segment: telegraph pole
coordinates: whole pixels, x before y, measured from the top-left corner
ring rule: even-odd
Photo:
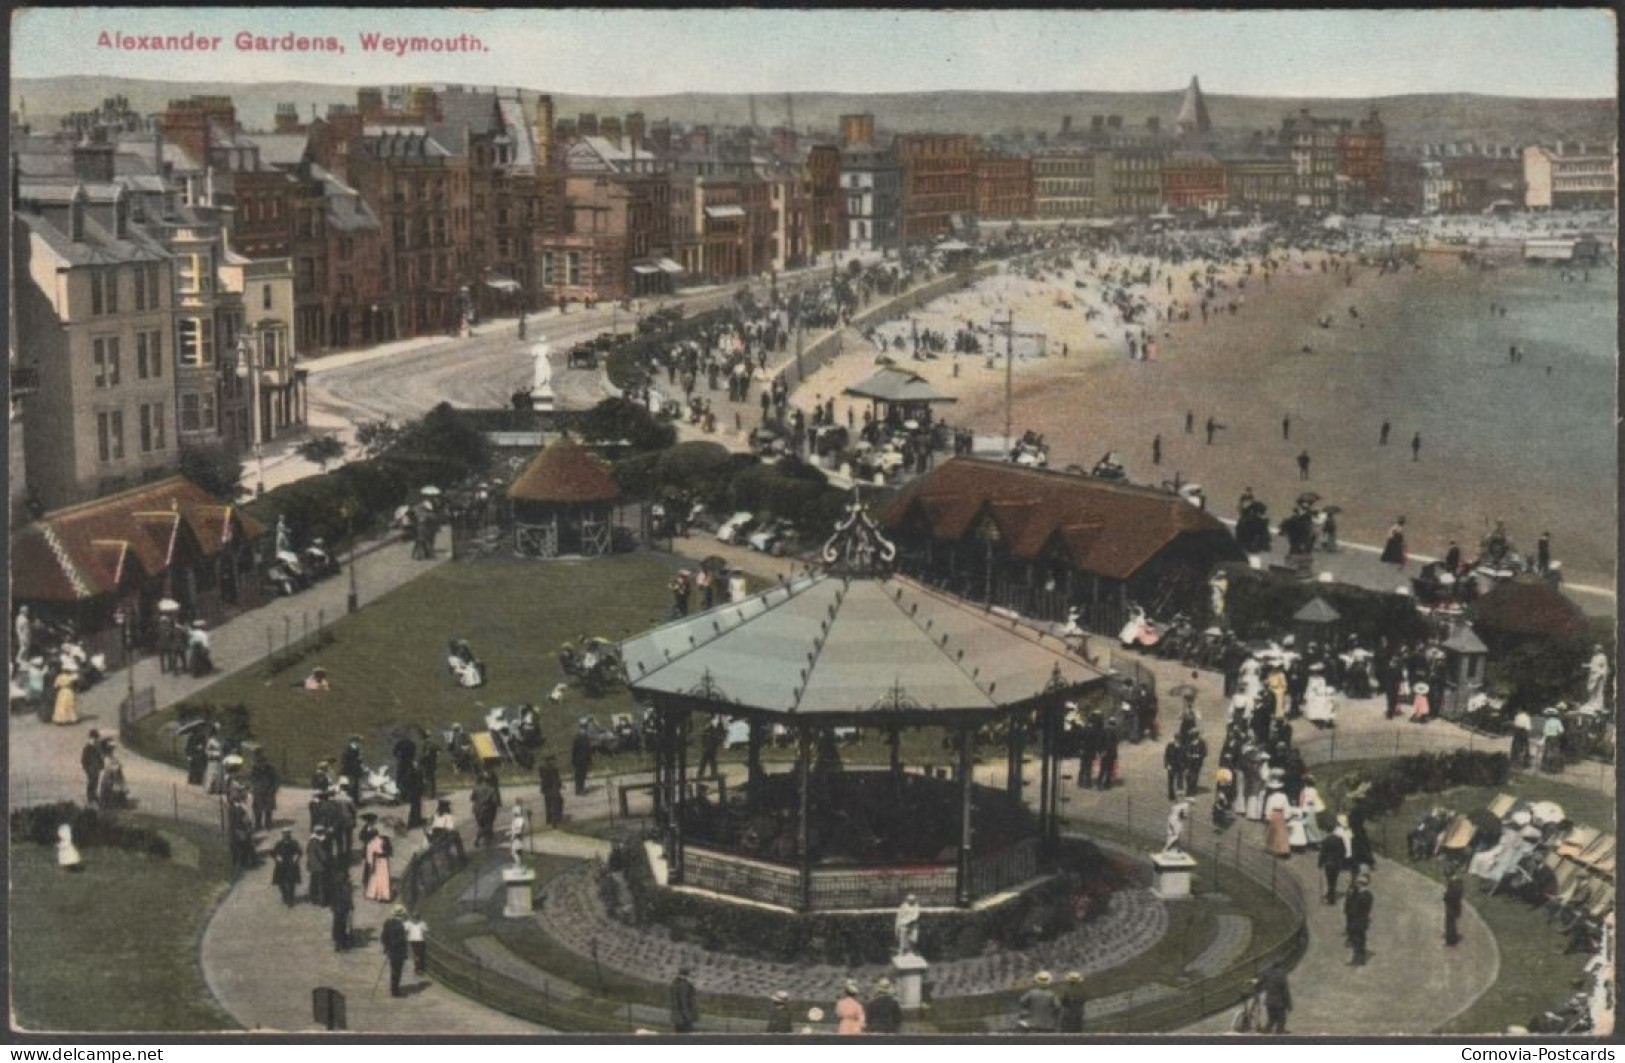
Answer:
[[[1008,454],[1013,446],[1013,355],[1014,317],[1013,310],[1008,311],[1005,320],[993,319],[992,323],[1003,327],[1006,333],[1005,410],[1004,432],[1005,438],[1005,452]]]

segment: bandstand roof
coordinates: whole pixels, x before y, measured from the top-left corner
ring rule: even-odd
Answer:
[[[1293,620],[1300,623],[1323,624],[1336,623],[1342,619],[1340,613],[1322,598],[1317,596],[1300,608],[1294,616]]]
[[[781,584],[749,598],[660,626],[621,645],[629,684],[638,694],[689,700],[696,707],[797,717],[861,719],[892,715],[916,724],[944,714],[994,714],[1043,696],[1074,692],[1104,679],[1106,674],[1072,653],[1063,642],[907,579],[878,570],[858,571],[841,562],[854,556],[835,547],[840,533],[825,550],[826,571]],[[874,528],[860,510],[855,518]]]
[[[561,435],[541,452],[510,486],[507,493],[510,500],[559,504],[612,503],[620,498],[619,489],[610,472],[587,451],[566,435]]]

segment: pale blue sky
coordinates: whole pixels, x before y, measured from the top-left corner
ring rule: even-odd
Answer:
[[[1615,30],[1608,10],[1195,12],[745,10],[659,11],[571,9],[553,11],[377,9],[37,9],[13,16],[13,76],[95,74],[187,80],[304,80],[343,83],[438,81],[509,85],[575,94],[640,95],[690,91],[718,92],[992,90],[1168,90],[1198,74],[1209,92],[1251,95],[1365,96],[1448,91],[1524,96],[1611,97],[1615,94]],[[478,35],[490,50],[485,54],[396,57],[362,52],[360,33],[375,30],[391,34]],[[103,30],[136,35],[199,32],[224,37],[219,53],[157,55],[97,48]],[[236,51],[231,39],[242,30],[260,34],[332,35],[344,42],[346,54],[264,55]]]

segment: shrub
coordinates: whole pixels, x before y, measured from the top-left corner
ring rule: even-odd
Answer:
[[[217,497],[230,501],[237,499],[242,492],[243,466],[238,457],[222,446],[183,446],[179,452],[179,472],[186,478]]]
[[[1448,753],[1424,753],[1390,759],[1372,770],[1358,770],[1340,778],[1334,788],[1334,805],[1343,802],[1348,794],[1363,786],[1365,791],[1362,803],[1372,817],[1389,815],[1396,811],[1408,796],[1418,793],[1436,793],[1456,787],[1486,787],[1504,785],[1510,772],[1510,760],[1507,754],[1459,749]]]
[[[26,838],[39,845],[54,845],[57,841],[57,830],[65,821],[71,825],[74,843],[78,848],[101,847],[123,849],[162,859],[171,858],[171,846],[167,839],[153,830],[123,823],[116,816],[104,814],[93,808],[82,808],[70,801],[22,807],[13,810],[9,819],[10,833],[13,839]]]
[[[622,398],[611,398],[601,401],[583,415],[578,423],[584,439],[593,444],[626,440],[635,451],[659,450],[672,446],[676,439],[676,431],[673,426],[656,418],[645,405]]]
[[[1339,630],[1357,635],[1364,646],[1375,647],[1385,639],[1409,642],[1424,639],[1430,634],[1426,623],[1416,612],[1414,600],[1406,596],[1377,592],[1342,584],[1309,583],[1240,566],[1231,566],[1226,570],[1231,583],[1226,598],[1226,610],[1232,626],[1242,640],[1291,634],[1290,618],[1314,597],[1323,597],[1341,616]]]

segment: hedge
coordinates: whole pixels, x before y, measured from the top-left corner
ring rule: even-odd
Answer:
[[[788,456],[770,465],[750,454],[731,453],[716,443],[700,441],[679,444],[663,452],[635,455],[614,463],[613,474],[625,494],[645,499],[666,498],[700,502],[720,519],[733,512],[741,510],[788,520],[804,538],[822,541],[845,511],[846,494],[830,485],[821,470]]]
[[[1334,786],[1336,807],[1346,795],[1363,786],[1365,790],[1361,803],[1372,817],[1386,816],[1398,810],[1406,798],[1417,793],[1437,793],[1455,787],[1487,787],[1504,785],[1510,773],[1510,757],[1505,753],[1461,749],[1448,753],[1423,753],[1390,759],[1371,770],[1358,769],[1340,778]]]
[[[888,963],[895,943],[894,914],[788,914],[660,888],[637,844],[613,862],[625,869],[633,900],[632,921],[667,928],[673,941],[772,963],[823,963],[847,968]],[[1060,874],[1009,902],[982,910],[923,914],[920,924],[919,951],[943,960],[976,957],[995,949],[1022,949],[1048,942],[1101,915],[1112,892],[1137,883],[1137,874],[1089,842],[1068,839],[1061,845]]]
[[[82,808],[71,801],[17,808],[12,811],[9,822],[11,837],[15,840],[25,838],[39,845],[56,845],[58,828],[65,822],[71,824],[74,845],[81,848],[94,847],[118,848],[162,859],[170,859],[171,847],[168,840],[155,831],[122,823],[114,816],[106,815],[93,808]]]
[[[1373,591],[1345,584],[1329,584],[1302,581],[1237,565],[1227,567],[1230,584],[1226,597],[1226,612],[1234,631],[1243,639],[1270,637],[1292,632],[1290,617],[1315,597],[1324,598],[1341,616],[1339,631],[1357,635],[1362,645],[1375,648],[1384,639],[1408,642],[1428,638],[1431,629],[1417,613],[1414,599],[1407,596]]]

